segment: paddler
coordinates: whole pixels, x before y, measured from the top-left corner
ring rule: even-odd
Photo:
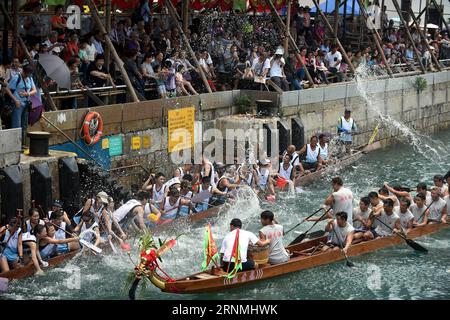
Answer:
[[[13,269],[19,266],[19,264],[23,264],[23,253],[22,236],[22,232],[20,220],[17,216],[10,219],[9,224],[5,227],[0,228],[0,234],[4,234],[3,240],[1,241],[4,245],[4,247],[0,247],[1,252],[0,255],[0,267],[2,272],[6,272],[10,270],[10,266]]]
[[[333,207],[333,212],[344,212],[347,214],[348,222],[351,226],[353,222],[353,194],[351,190],[343,186],[343,180],[339,177],[334,177],[331,182],[333,191],[326,199],[324,205]],[[332,217],[329,213],[327,217]]]
[[[260,217],[263,228],[259,232],[259,236],[262,241],[268,239],[270,240],[269,263],[273,265],[283,263],[289,261],[289,255],[284,246],[283,243],[284,230],[282,225],[278,224],[274,217],[273,212],[267,210],[262,212]]]
[[[328,146],[329,146],[328,141],[328,137],[324,134],[320,134],[319,136],[319,140],[320,156],[322,160],[322,165],[326,165],[332,162],[332,160],[329,153]]]
[[[212,195],[218,195],[225,196],[227,192],[223,192],[212,186],[210,177],[206,176],[202,178],[202,184],[197,187],[196,193],[199,194],[204,193],[208,193]],[[209,203],[211,196],[207,196],[209,197],[202,199],[204,200],[196,204],[195,209],[196,212],[200,212],[205,211],[210,207],[210,203]]]
[[[391,235],[395,233],[401,232],[400,218],[394,211],[394,202],[390,199],[386,199],[383,203],[383,208],[379,208],[377,212],[374,212],[376,229],[377,234],[382,237]]]
[[[371,240],[377,237],[374,226],[374,218],[372,214],[371,216],[372,211],[370,208],[370,201],[369,197],[364,197],[360,199],[358,208],[354,208],[353,213],[353,225],[355,229],[354,240],[353,238],[353,243],[358,243],[358,242]]]
[[[166,178],[163,173],[160,172],[155,175],[151,174],[149,178],[145,182],[142,187],[142,191],[152,191],[152,196],[151,200],[153,205],[159,209],[163,200],[167,195],[168,189],[165,184]]]
[[[409,199],[404,198],[400,198],[399,202],[399,206],[394,208],[395,213],[399,216],[400,220],[400,225],[404,234],[408,234],[413,228],[414,216],[410,210],[409,210],[411,203]]]
[[[74,231],[76,234],[80,234],[84,233],[82,239],[88,242],[93,244],[98,247],[99,244],[104,242],[100,236],[99,224],[95,221],[95,217],[92,213],[88,211],[82,215],[80,223],[75,227]]]
[[[289,145],[285,151],[283,153],[281,157],[281,160],[283,160],[286,155],[289,155],[291,159],[290,162],[290,164],[294,167],[298,165],[300,161],[300,159],[299,155],[296,151],[296,149],[295,145]]]
[[[383,187],[378,190],[378,197],[383,201],[387,199],[391,199],[394,203],[394,207],[400,206],[399,205],[399,201],[396,195],[394,194],[391,195],[386,187]]]
[[[426,203],[424,204],[428,205],[431,204],[432,200],[431,193],[432,192],[428,191],[427,186],[425,183],[419,183],[416,188],[417,193],[420,193],[424,195],[426,199]]]
[[[170,222],[176,219],[179,210],[181,206],[191,206],[190,200],[181,197],[180,192],[176,187],[172,187],[169,191],[168,196],[164,200],[162,205],[163,211],[160,218],[158,224],[162,224]]]
[[[218,180],[216,184],[216,189],[225,194],[212,193],[214,194],[211,200],[211,204],[215,206],[224,204],[226,201],[226,197],[228,197],[231,190],[236,189],[239,185],[235,183],[236,179],[236,171],[234,166],[229,166],[231,167],[226,168],[222,176]]]
[[[348,250],[352,243],[354,236],[354,229],[352,225],[348,221],[348,216],[346,212],[340,211],[336,213],[336,218],[329,220],[325,229],[326,232],[329,232],[329,239],[326,244],[322,247],[321,251],[326,251],[330,249],[335,250],[339,250],[342,245],[342,250],[347,254]]]
[[[338,122],[337,131],[339,136],[338,139],[339,143],[345,146],[345,152],[348,153],[351,151],[350,146],[351,148],[352,140],[352,134],[356,132],[357,131],[357,127],[355,122],[353,118],[351,118],[351,111],[349,108],[345,108],[344,116],[341,116]]]
[[[426,206],[425,203],[425,196],[422,194],[418,193],[414,198],[414,203],[410,206],[410,210],[414,217],[414,220],[413,225],[416,227],[425,225],[428,223],[429,211]]]
[[[271,177],[271,163],[270,159],[266,158],[264,158],[259,161],[259,165],[257,169],[256,170],[256,183],[257,187],[268,195],[271,196],[275,195],[273,180]]]
[[[447,196],[449,194],[449,190],[448,185],[445,184],[445,180],[443,176],[441,175],[435,175],[433,179],[434,183],[435,186],[438,187],[441,195],[443,197]]]
[[[445,200],[441,198],[440,189],[440,188],[435,186],[431,188],[431,199],[432,203],[429,208],[429,214],[428,223],[446,223],[448,209],[447,208],[447,204]]]
[[[124,230],[130,226],[135,225],[136,221],[136,227],[141,230],[145,230],[146,228],[144,221],[144,207],[147,203],[150,198],[150,194],[148,192],[140,190],[136,195],[136,199],[132,199],[127,202],[116,210],[113,214],[114,218],[121,226]],[[153,209],[157,210],[156,208]]]
[[[381,210],[383,207],[383,201],[381,201],[377,192],[370,192],[368,195],[371,205],[372,208],[371,208],[373,212]]]
[[[319,171],[322,167],[323,160],[320,155],[320,148],[318,142],[318,137],[314,135],[310,139],[310,143],[306,144],[302,147],[298,153],[305,156],[304,160],[299,164],[299,169],[302,176],[307,171]]]
[[[282,181],[286,184],[281,188],[283,192],[289,188],[289,190],[294,191],[294,187],[293,180],[295,176],[295,168],[292,164],[292,157],[289,153],[284,156],[282,163],[281,161],[279,165],[278,171],[275,175],[276,180],[277,179],[282,179]],[[278,186],[278,182],[277,180],[277,184]]]
[[[252,260],[248,260],[247,255],[248,247],[249,243],[258,246],[264,246],[271,242],[269,239],[264,240],[260,240],[256,235],[251,232],[242,229],[242,223],[240,219],[235,218],[230,221],[230,231],[225,237],[222,242],[220,251],[221,257],[221,268],[225,271],[231,272],[234,269],[235,265],[234,257],[232,257],[236,236],[237,230],[239,230],[239,247],[240,259],[242,263],[242,271],[251,270],[256,268],[259,266]]]
[[[188,163],[181,166],[176,169],[175,169],[174,173],[174,177],[176,177],[180,179],[181,180],[187,174],[191,175],[191,173],[193,166],[191,163]]]

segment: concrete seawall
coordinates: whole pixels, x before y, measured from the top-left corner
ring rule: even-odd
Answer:
[[[416,76],[409,76],[393,79],[373,80],[362,83],[372,107],[361,97],[355,82],[350,82],[311,89],[283,93],[239,90],[168,99],[99,107],[88,110],[98,112],[102,115],[104,126],[104,139],[119,139],[121,145],[119,154],[112,153],[109,144],[101,142],[94,147],[84,146],[87,152],[101,156],[104,163],[120,176],[123,184],[138,183],[144,176],[142,168],[133,165],[140,164],[155,171],[161,171],[170,175],[175,166],[168,159],[168,145],[167,115],[170,110],[194,106],[196,110],[195,118],[196,138],[201,137],[207,129],[215,128],[222,131],[229,127],[255,128],[269,122],[275,130],[280,122],[286,133],[279,135],[281,149],[283,140],[297,141],[297,145],[304,143],[314,133],[325,131],[335,133],[338,120],[346,106],[352,108],[352,116],[358,124],[359,132],[354,138],[355,145],[365,145],[380,118],[373,107],[394,119],[421,132],[432,133],[450,127],[450,70]],[[81,144],[79,133],[87,109],[46,112],[46,116],[72,138]],[[232,116],[239,113],[239,107],[235,105],[236,98],[248,95],[254,110],[256,100],[270,100],[275,117],[266,121],[249,116],[234,120]],[[0,165],[7,166],[17,163],[20,147],[20,139],[11,140],[7,138],[12,132],[0,132],[0,138],[9,140],[0,151]],[[65,138],[45,122],[41,121],[28,130],[33,131],[41,130],[53,133],[50,143],[61,150],[76,152]],[[386,146],[391,139],[399,135],[399,131],[391,125],[382,125],[376,138]],[[292,126],[292,119],[300,120],[304,129],[301,139]],[[414,84],[418,76],[426,79],[426,87],[419,91]],[[119,170],[113,169],[127,167]]]

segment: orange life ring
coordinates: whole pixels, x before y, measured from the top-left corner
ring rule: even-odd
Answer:
[[[98,112],[92,111],[87,114],[84,119],[81,134],[83,138],[87,145],[93,145],[100,141],[102,135],[103,127],[103,122],[101,117]]]

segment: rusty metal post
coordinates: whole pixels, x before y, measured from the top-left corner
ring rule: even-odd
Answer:
[[[421,30],[419,22],[418,22],[412,9],[410,8],[409,7],[411,17],[413,21],[414,25],[415,25],[423,41],[425,41],[427,44],[427,49],[431,55],[432,58],[434,63],[440,72],[442,69],[436,56],[434,52],[435,51],[430,50],[429,47],[426,36],[422,30]]]
[[[87,3],[90,9],[90,11],[101,33],[105,36],[105,40],[106,44],[110,49],[113,57],[123,77],[128,90],[133,101],[134,102],[140,102],[132,84],[125,69],[124,68],[123,63],[114,47],[109,34],[106,31],[99,16],[98,11],[96,6],[92,0],[87,0]]]
[[[205,74],[202,69],[188,40],[181,26],[180,25],[178,18],[179,18],[177,13],[171,1],[169,0],[165,0],[165,2],[169,12],[169,14],[179,30],[184,42],[188,48],[188,50],[190,53],[195,64],[199,69],[200,74],[204,84],[210,94],[212,91]]]
[[[381,55],[383,63],[385,64],[388,74],[392,77],[393,74],[391,69],[387,62],[383,49],[380,42],[380,37],[376,28],[372,28],[374,29],[368,31],[372,33],[373,40],[375,41],[377,48]],[[360,7],[360,12],[366,21],[367,23],[368,19],[368,16],[362,0],[358,0],[358,3]]]
[[[399,15],[401,22],[405,28],[405,30],[409,39],[409,40],[411,43],[418,59],[419,65],[422,71],[422,73],[426,73],[426,71],[422,63],[420,54],[414,42],[410,32],[409,27],[405,20],[404,21],[403,15],[401,11],[400,7],[397,1],[398,0],[392,0],[395,7]]]
[[[355,69],[349,58],[346,53],[346,52],[338,38],[336,38],[336,44],[338,45],[342,55],[345,61],[352,72],[355,73]],[[317,0],[312,0],[314,3],[317,9],[317,11],[321,16],[330,32],[334,34],[334,32],[333,28],[329,22],[327,18],[322,11],[319,6],[317,2]]]
[[[288,35],[288,39],[291,45],[295,51],[296,53],[296,58],[298,59],[301,66],[304,70],[309,82],[310,82],[311,86],[314,87],[314,82],[307,68],[303,63],[302,59],[300,55],[300,51],[296,43],[292,37],[292,36],[289,32]],[[286,26],[282,20],[275,7],[271,0],[265,0],[268,5],[271,12],[275,17],[279,25],[282,29],[286,30]]]

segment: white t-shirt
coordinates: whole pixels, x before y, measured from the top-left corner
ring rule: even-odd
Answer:
[[[394,210],[391,215],[387,215],[384,210],[383,208],[381,211],[381,215],[375,219],[376,229],[377,234],[381,236],[388,236],[393,234],[392,230],[390,230],[395,228],[396,221],[400,218],[399,217]]]
[[[95,46],[93,43],[92,45],[86,44],[86,48],[85,48],[87,59],[91,62],[93,62],[95,59],[95,55],[96,57],[97,51]]]
[[[425,205],[420,208],[415,203],[411,205],[409,209],[413,215],[416,222],[422,223],[425,216],[424,213],[427,207]]]
[[[365,212],[362,212],[360,208],[361,207],[358,207],[353,209],[353,219],[355,219],[359,216],[364,220],[366,221],[369,217],[372,211],[369,207]],[[354,221],[353,223],[353,227],[356,229],[365,229],[363,224],[359,221]]]
[[[399,216],[400,220],[400,224],[404,232],[405,231],[406,231],[408,227],[408,224],[410,220],[414,219],[414,216],[408,208],[405,213],[401,213],[400,208],[401,207],[395,207],[394,210],[395,213]]]
[[[438,221],[440,221],[441,220],[442,212],[445,206],[446,206],[446,202],[444,199],[440,198],[439,199],[435,201],[431,204],[429,208],[430,212],[429,216],[429,220]]]
[[[347,214],[347,222],[351,225],[353,225],[352,220],[353,222],[353,194],[351,190],[347,188],[343,187],[341,187],[337,192],[333,192],[334,203],[333,207],[333,211],[335,214],[339,212],[346,212]]]
[[[53,54],[59,55],[60,54],[62,50],[60,46],[57,46],[50,50],[52,51],[49,51]],[[47,40],[43,43],[46,44],[48,47],[49,48],[56,44],[57,43],[53,43],[49,40]]]
[[[269,225],[265,226],[260,230],[267,238],[271,240],[270,245],[269,262],[275,264],[285,262],[289,259],[289,254],[287,253],[283,244],[283,226],[278,224]]]
[[[352,225],[347,221],[345,227],[340,227],[337,223],[335,219],[333,222],[333,226],[334,232],[333,229],[330,233],[330,242],[337,245],[342,245],[342,247],[345,247],[347,236],[350,233],[354,231],[354,229]]]
[[[131,199],[116,210],[113,212],[113,216],[118,223],[125,218],[126,215],[137,206],[142,206],[142,205],[138,200],[132,199]]]
[[[340,62],[338,65],[334,66],[334,65],[338,60],[342,61],[342,56],[340,52],[338,51],[337,50],[334,54],[330,51],[331,52],[328,52],[326,56],[326,60],[328,61],[329,67],[335,67],[338,71],[340,68]]]
[[[250,232],[245,230],[239,229],[239,238],[240,252],[240,256],[242,263],[247,262],[247,253],[249,241],[250,242],[255,245],[259,240],[257,236]],[[230,262],[230,259],[232,252],[236,236],[236,229],[226,235],[222,242],[220,254],[224,254],[223,261]]]
[[[259,59],[255,59],[253,62],[252,69],[257,75],[261,75],[265,69],[270,69],[270,61],[269,59],[265,59],[264,63],[262,65],[259,61]]]
[[[274,61],[274,57],[270,60],[271,64],[270,73],[270,77],[283,77],[283,66],[285,65],[285,61],[283,57],[281,57],[281,59]]]

